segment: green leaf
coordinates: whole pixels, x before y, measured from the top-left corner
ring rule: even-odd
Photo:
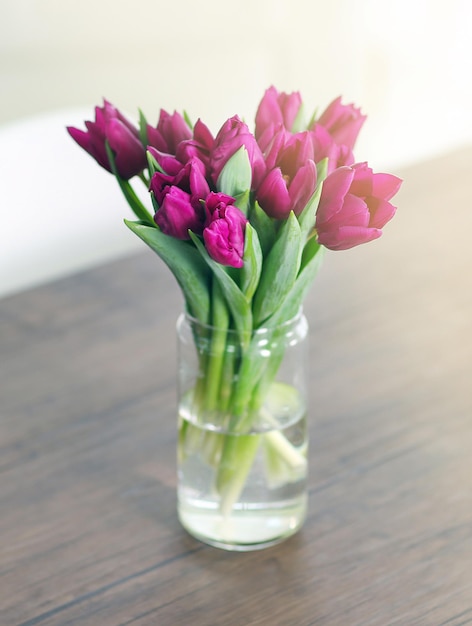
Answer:
[[[150,192],[150,195],[153,206],[153,207],[156,214],[157,212],[160,208],[156,198],[153,192]]]
[[[318,184],[324,181],[327,176],[328,170],[328,165],[329,163],[328,156],[320,161],[316,164],[317,170],[317,178]]]
[[[294,121],[292,125],[291,132],[296,133],[301,132],[306,130],[305,117],[305,112],[303,102],[300,106]]]
[[[226,331],[229,327],[229,313],[226,301],[219,282],[217,279],[213,278],[212,283],[212,300],[211,323],[215,328]]]
[[[163,233],[156,227],[150,227],[144,224],[125,220],[125,224],[155,252],[159,255],[173,273],[182,291],[190,314],[195,317],[203,323],[209,323],[210,315],[210,298],[209,291],[211,283],[211,275],[206,264],[202,260],[201,256],[191,243],[168,236]]]
[[[157,171],[162,172],[160,173],[165,173],[160,165],[150,151],[146,151],[146,155],[150,177]]]
[[[243,144],[228,160],[224,166],[218,178],[217,187],[219,191],[233,197],[236,197],[250,190],[252,181],[252,170],[247,151]]]
[[[183,117],[186,123],[187,123],[191,130],[193,130],[193,126],[194,127],[188,114],[184,109],[183,113]]]
[[[139,110],[139,131],[141,143],[142,143],[145,148],[148,144],[148,139],[147,124],[148,126],[147,120],[144,114],[140,108]]]
[[[241,273],[241,288],[247,300],[251,300],[255,292],[259,282],[262,269],[262,263],[263,261],[261,247],[257,233],[250,223],[247,222],[245,232],[245,244],[243,260],[244,264]]]
[[[281,226],[276,240],[263,265],[261,277],[254,299],[253,313],[256,327],[261,326],[281,305],[294,284],[300,266],[301,254],[301,230],[297,219],[292,210],[287,220]]]
[[[215,277],[218,281],[234,320],[234,322],[240,336],[241,344],[246,345],[249,339],[252,328],[252,318],[250,305],[242,292],[236,283],[229,275],[221,264],[212,259],[209,255],[204,245],[198,236],[190,231],[190,236],[201,256],[212,271]]]
[[[308,240],[305,245],[302,253],[301,266],[300,264],[299,277],[305,268],[313,259],[317,254],[318,261],[320,261],[324,254],[325,249],[318,243],[316,237],[312,235]]]
[[[247,217],[250,205],[251,195],[249,189],[243,193],[235,196],[235,206],[241,210]]]
[[[311,128],[316,121],[318,110],[319,109],[315,109],[308,123],[306,128],[309,129]]]
[[[302,234],[302,239],[308,238],[315,225],[317,208],[320,200],[323,182],[327,174],[328,160],[327,158],[320,161],[317,165],[317,186],[312,196],[298,218]]]
[[[262,251],[263,256],[266,257],[274,244],[276,236],[275,221],[265,213],[256,200],[249,210],[249,218],[252,225],[257,232]]]
[[[306,244],[303,252],[301,268],[298,276],[295,282],[285,298],[283,303],[265,323],[264,325],[269,328],[274,327],[294,317],[302,305],[305,299],[321,265],[326,249],[317,242],[314,236]]]
[[[138,219],[150,225],[154,225],[153,217],[151,215],[142,203],[128,181],[121,178],[117,170],[115,160],[114,154],[107,141],[105,143],[107,154],[112,171],[120,187],[122,192],[130,207]]]

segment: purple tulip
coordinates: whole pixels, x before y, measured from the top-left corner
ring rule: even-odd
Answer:
[[[302,104],[301,96],[299,92],[295,92],[290,94],[283,92],[279,92],[272,86],[266,90],[257,110],[255,120],[255,136],[262,150],[265,150],[267,138],[277,128],[281,126],[290,132]]]
[[[206,248],[211,258],[223,265],[238,268],[243,266],[245,230],[247,219],[237,207],[233,206],[234,198],[221,193],[210,193],[206,201],[207,217],[206,226],[203,231],[203,236]]]
[[[209,167],[210,155],[214,145],[214,138],[207,126],[199,119],[198,119],[194,126],[192,138],[181,142],[177,147],[176,156],[181,163],[186,163],[191,157],[196,156],[204,163],[207,168]]]
[[[326,109],[315,123],[319,124],[326,128],[337,144],[346,146],[352,150],[366,118],[367,117],[361,114],[360,109],[351,104],[345,106],[341,102],[341,96],[330,103]]]
[[[210,192],[209,186],[205,176],[205,167],[201,160],[196,157],[192,157],[184,166],[177,162],[180,168],[171,175],[159,172],[155,172],[151,180],[150,189],[153,193],[159,205],[161,205],[171,186],[176,186],[190,194],[192,206],[197,209],[200,205],[200,200],[204,200]],[[161,153],[152,150],[153,155],[158,159]],[[169,160],[174,158],[169,156]]]
[[[195,207],[190,194],[176,186],[170,186],[165,194],[160,208],[154,216],[154,220],[164,234],[180,239],[185,240],[190,238],[188,233],[189,229],[198,234],[202,234],[205,214],[203,207],[199,206]]]
[[[73,127],[67,127],[67,130],[73,139],[85,150],[103,167],[110,172],[112,172],[105,146],[107,141],[114,154],[116,167],[120,177],[127,180],[143,171],[147,164],[145,150],[139,138],[139,131],[108,101],[104,99],[104,107],[95,107],[95,122],[85,121],[87,132]]]
[[[352,166],[339,167],[324,180],[319,206],[317,211],[315,227],[319,243],[332,250],[344,250],[375,239],[381,236],[383,227],[394,215],[396,209],[389,201],[398,191],[402,183],[401,179],[389,174],[373,173],[366,163],[359,163]]]
[[[173,185],[174,184],[175,176],[170,175],[162,173],[158,171],[153,174],[151,179],[149,187],[149,191],[153,193],[158,205],[161,206],[165,197]]]
[[[192,131],[180,113],[175,112],[171,115],[162,108],[156,129],[149,125],[147,127],[148,145],[155,147],[158,150],[165,153],[175,155],[179,144],[185,140],[189,140],[192,136]]]
[[[266,169],[264,158],[254,136],[249,130],[246,124],[236,115],[226,121],[216,136],[214,146],[210,158],[210,167],[213,180],[215,184],[225,164],[237,151],[241,146],[245,146],[248,154],[252,170],[252,188],[254,189],[258,187],[265,173]]]
[[[205,204],[207,213],[207,217],[208,221],[212,221],[212,217],[215,212],[224,211],[226,207],[230,205],[234,205],[235,198],[221,192],[210,192],[205,200]]]
[[[175,176],[182,168],[182,163],[174,156],[158,150],[155,147],[148,145],[147,150],[154,158],[165,173],[170,176]]]
[[[272,168],[264,179],[256,193],[256,197],[263,210],[271,217],[278,219],[286,219],[292,209],[297,216],[301,213],[314,192],[317,179],[316,167],[313,159],[314,155],[311,137],[308,131],[291,135],[282,129],[274,138],[273,144],[268,148],[267,162]],[[284,136],[284,142],[280,141],[280,136]]]

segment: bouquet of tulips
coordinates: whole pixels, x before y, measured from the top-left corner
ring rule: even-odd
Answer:
[[[126,225],[161,257],[173,273],[181,289],[188,314],[202,323],[219,329],[218,342],[223,350],[226,331],[235,331],[240,337],[242,356],[226,394],[225,413],[230,415],[229,435],[215,462],[221,464],[218,487],[228,510],[240,491],[251,455],[247,438],[238,440],[236,435],[251,433],[254,412],[263,400],[253,398],[263,375],[276,375],[277,359],[272,365],[261,362],[251,347],[251,337],[258,328],[274,328],[296,316],[320,265],[323,249],[343,250],[378,238],[396,210],[390,201],[400,187],[401,179],[389,174],[373,172],[366,162],[354,162],[353,147],[366,117],[353,105],[344,105],[338,97],[320,114],[306,118],[300,93],[281,93],[271,86],[265,93],[257,109],[254,132],[236,115],[225,122],[215,136],[199,118],[193,126],[186,114],[161,112],[156,126],[151,125],[141,112],[138,127],[107,101],[95,110],[95,122],[86,122],[86,131],[69,127],[70,136],[102,166],[113,173],[137,220],[125,220]],[[214,353],[210,363],[202,358],[202,379],[213,394],[223,382],[221,361]],[[149,188],[151,211],[142,203],[129,180],[137,178]],[[282,453],[292,454],[284,441],[277,442]],[[218,391],[211,399],[212,409],[218,409]],[[211,400],[204,393],[199,395],[203,405]]]

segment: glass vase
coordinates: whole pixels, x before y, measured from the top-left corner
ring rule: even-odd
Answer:
[[[178,357],[178,513],[181,524],[194,537],[208,544],[229,550],[254,550],[275,544],[294,534],[302,525],[306,515],[307,497],[307,462],[306,385],[308,330],[307,318],[301,313],[289,321],[273,328],[261,328],[249,334],[205,325],[184,313],[177,321]]]

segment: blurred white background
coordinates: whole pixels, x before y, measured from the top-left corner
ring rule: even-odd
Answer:
[[[308,110],[323,109],[336,95],[359,106],[368,117],[356,149],[357,160],[367,160],[374,169],[394,172],[404,166],[472,142],[472,3],[468,0],[356,0],[332,0],[323,3],[300,0],[242,0],[231,4],[222,0],[181,1],[143,0],[83,0],[77,4],[61,0],[1,0],[0,7],[0,260],[0,294],[6,294],[141,248],[142,244],[123,226],[122,217],[132,217],[112,178],[73,143],[64,130],[65,125],[82,126],[82,119],[93,119],[93,107],[105,97],[134,119],[140,107],[154,124],[160,108],[186,110],[194,121],[200,116],[214,132],[229,117],[237,112],[252,126],[255,110],[265,88],[272,84],[280,90],[301,92]]]

